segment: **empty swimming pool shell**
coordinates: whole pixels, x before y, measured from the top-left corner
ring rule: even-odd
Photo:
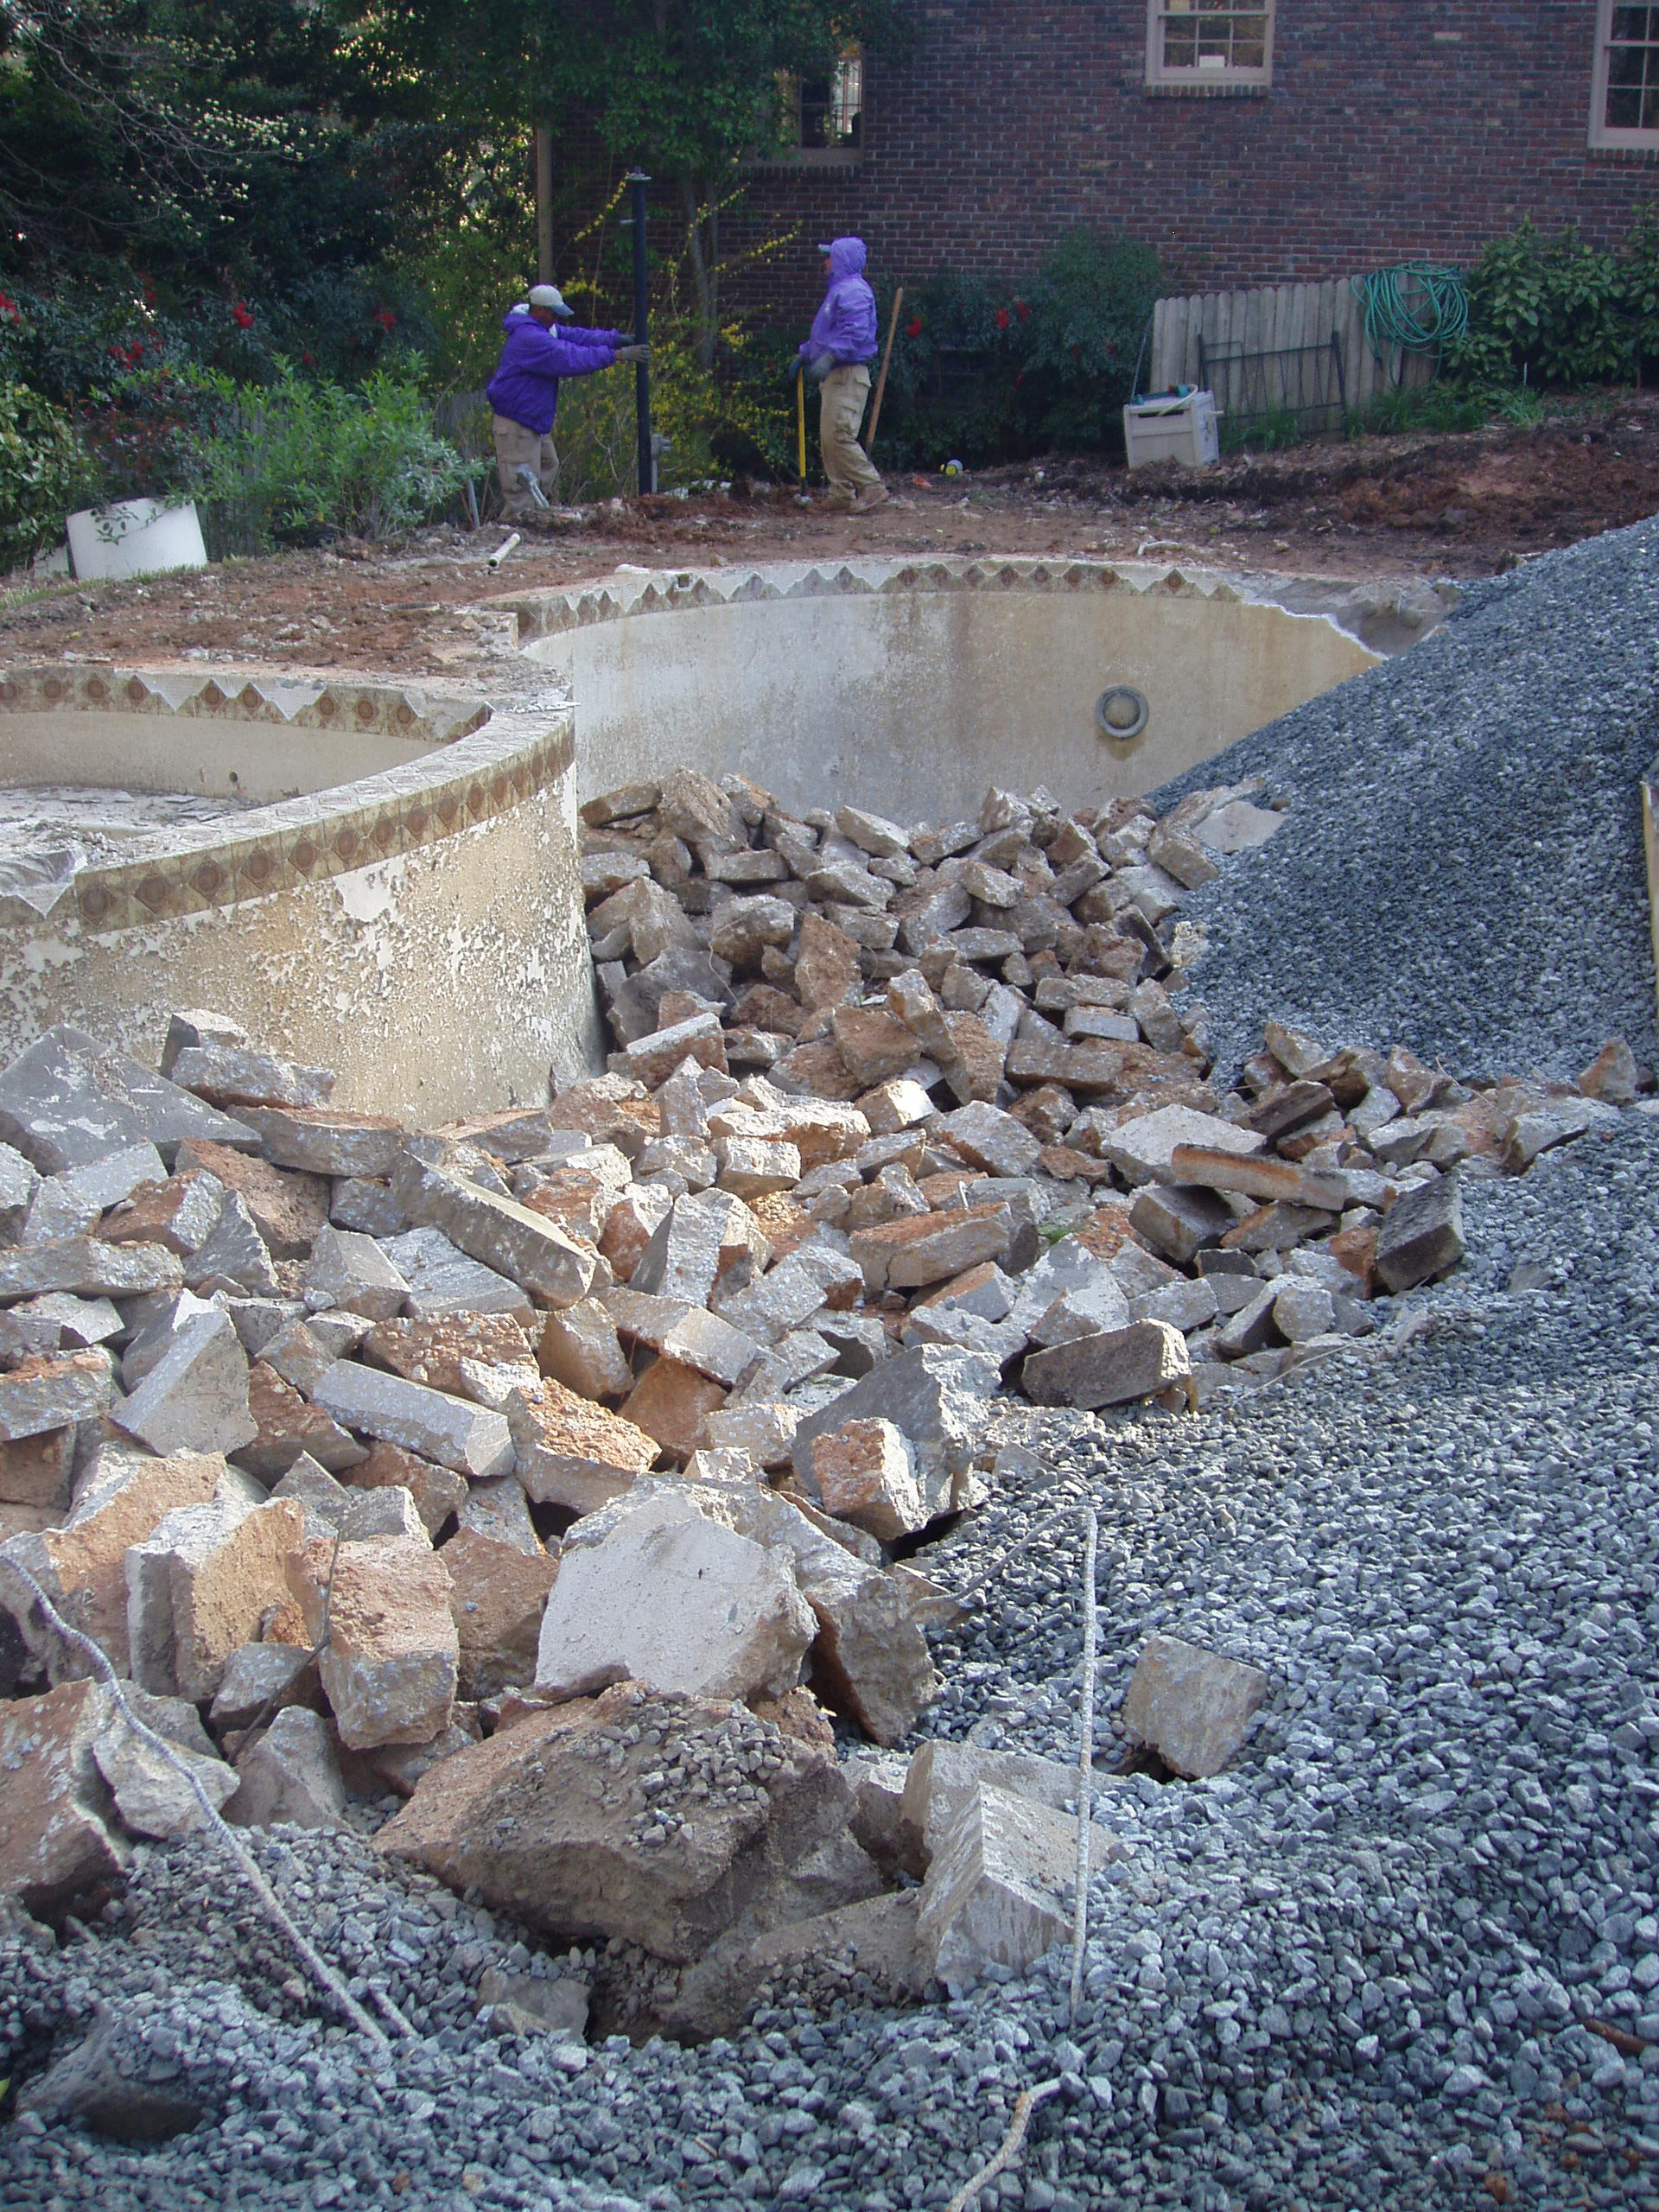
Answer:
[[[1101,694],[1096,707],[1096,723],[1101,737],[1115,743],[1128,742],[1140,735],[1147,725],[1149,706],[1145,696],[1131,686],[1121,684],[1109,687]]]

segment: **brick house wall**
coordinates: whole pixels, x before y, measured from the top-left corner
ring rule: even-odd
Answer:
[[[869,241],[873,275],[916,282],[948,265],[1015,283],[1054,238],[1074,226],[1132,233],[1156,245],[1179,291],[1325,279],[1417,256],[1466,264],[1486,240],[1529,215],[1548,233],[1572,221],[1592,241],[1615,242],[1659,191],[1659,156],[1588,146],[1596,0],[1278,0],[1271,86],[1205,92],[1147,90],[1146,0],[915,0],[915,42],[902,58],[868,55],[859,154],[755,168],[743,207],[726,219],[735,248],[800,225],[800,244],[735,283],[736,296],[754,308],[809,315],[820,292],[816,241],[851,229]]]

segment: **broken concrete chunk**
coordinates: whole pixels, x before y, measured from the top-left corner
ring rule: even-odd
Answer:
[[[1335,1327],[1335,1309],[1332,1294],[1317,1283],[1292,1279],[1284,1281],[1274,1300],[1273,1315],[1275,1328],[1288,1344],[1304,1344]]]
[[[1222,804],[1197,823],[1193,833],[1199,842],[1226,856],[1264,844],[1283,826],[1286,815],[1256,806],[1246,799],[1236,798]]]
[[[86,1350],[58,1357],[29,1358],[0,1377],[0,1442],[8,1442],[68,1427],[79,1421],[93,1420],[110,1405],[113,1388],[109,1355],[97,1350]]]
[[[231,1119],[127,1055],[66,1024],[48,1030],[0,1074],[0,1138],[21,1153],[43,1174],[59,1174],[134,1145],[149,1141],[168,1157],[184,1138],[200,1137],[240,1148],[255,1149],[257,1140],[240,1121]]]
[[[37,1172],[23,1154],[9,1144],[0,1142],[0,1237],[9,1241],[16,1237],[22,1228],[40,1180]]]
[[[1161,1179],[1175,1184],[1186,1183],[1250,1197],[1263,1202],[1275,1202],[1339,1212],[1350,1201],[1351,1185],[1344,1173],[1313,1172],[1275,1158],[1239,1158],[1218,1147],[1177,1144]]]
[[[1396,1295],[1449,1272],[1465,1253],[1460,1191],[1456,1176],[1444,1176],[1402,1192],[1384,1214],[1377,1235],[1375,1265],[1376,1274],[1389,1292]]]
[[[315,1694],[312,1652],[305,1646],[257,1641],[238,1647],[228,1657],[211,1707],[210,1719],[217,1730],[244,1730],[261,1718]]]
[[[549,1377],[536,1397],[519,1392],[508,1403],[507,1416],[515,1452],[518,1480],[531,1500],[556,1505],[580,1516],[594,1512],[623,1493],[654,1464],[659,1448],[656,1440],[632,1421],[594,1404]]]
[[[706,1416],[702,1434],[707,1448],[741,1450],[754,1465],[773,1471],[789,1465],[800,1416],[794,1406],[765,1402],[757,1403],[729,1403]]]
[[[329,1218],[330,1188],[324,1178],[278,1168],[257,1155],[233,1151],[223,1146],[192,1138],[180,1147],[176,1162],[181,1169],[198,1169],[211,1174],[227,1189],[241,1198],[269,1252],[278,1259],[303,1259],[308,1255],[317,1234]]]
[[[931,1512],[949,1511],[953,1478],[963,1475],[983,1447],[988,1400],[1001,1384],[998,1366],[981,1354],[925,1344],[893,1357],[799,1424],[792,1462],[803,1482],[811,1479],[810,1446],[818,1434],[842,1427],[849,1420],[889,1420],[909,1440],[927,1486]]]
[[[701,1515],[690,1495],[653,1502],[625,1516],[601,1544],[566,1552],[543,1620],[536,1672],[537,1684],[564,1696],[582,1695],[629,1677],[697,1696],[782,1695],[799,1681],[802,1661],[817,1630],[788,1560]],[[640,1592],[650,1592],[649,1606],[640,1607]]]
[[[976,1784],[931,1865],[924,1886],[918,1926],[918,1953],[932,1974],[953,1989],[970,1988],[990,1964],[1022,1974],[1070,1931],[1077,1853],[1077,1821],[982,1782]]]
[[[127,1844],[110,1826],[112,1797],[96,1765],[93,1746],[114,1710],[108,1691],[92,1681],[63,1682],[43,1695],[0,1704],[0,1772],[6,1779],[0,1795],[0,1897],[16,1899],[29,1914],[41,1917],[60,1913],[93,1888],[118,1882],[129,1856]]]
[[[188,1455],[172,1459],[119,1460],[101,1480],[94,1470],[67,1526],[11,1537],[3,1549],[29,1570],[70,1624],[99,1644],[119,1674],[129,1673],[128,1598],[124,1559],[129,1548],[143,1543],[170,1510],[210,1499],[226,1471],[219,1457]],[[0,1568],[0,1603],[16,1619],[28,1649],[42,1662],[54,1682],[85,1675],[86,1661],[50,1630],[25,1587]]]
[[[344,1745],[352,1750],[429,1742],[448,1726],[456,1688],[459,1645],[449,1607],[450,1580],[441,1554],[407,1537],[312,1543],[290,1571],[289,1583],[303,1610],[306,1629],[314,1644],[321,1640],[326,1605],[328,1639],[319,1662],[321,1679]]]
[[[811,1477],[825,1512],[865,1529],[885,1542],[893,1543],[925,1526],[929,1515],[926,1496],[907,1440],[892,1422],[882,1420],[855,1421],[817,1436],[811,1445]]]
[[[589,1399],[623,1395],[632,1388],[632,1373],[620,1344],[615,1325],[601,1300],[591,1297],[548,1316],[539,1338],[538,1361],[544,1374],[579,1395]]]
[[[525,1493],[520,1483],[512,1476],[470,1485],[456,1512],[459,1529],[512,1547],[531,1558],[541,1555],[543,1547],[531,1519]]]
[[[1160,1320],[1143,1320],[1123,1328],[1077,1338],[1027,1356],[1022,1377],[1027,1394],[1041,1404],[1066,1404],[1090,1410],[1154,1395],[1188,1376],[1192,1368],[1181,1332]]]
[[[1040,1149],[1038,1139],[1020,1122],[995,1106],[978,1099],[946,1116],[940,1127],[941,1136],[969,1164],[998,1176],[1016,1177],[1030,1173]]]
[[[855,1230],[849,1239],[849,1254],[861,1268],[869,1295],[878,1296],[887,1290],[921,1287],[951,1278],[983,1262],[1007,1260],[1013,1244],[1015,1224],[1010,1210],[1003,1205],[990,1205],[965,1210],[908,1216],[870,1228]]]
[[[276,1297],[281,1287],[270,1255],[243,1198],[234,1191],[225,1195],[213,1228],[185,1263],[186,1283],[196,1289],[225,1286],[257,1295]]]
[[[302,1067],[256,1047],[226,1043],[210,1043],[183,1047],[176,1052],[168,1073],[175,1084],[219,1107],[267,1106],[321,1107],[328,1104],[336,1080],[331,1070]]]
[[[252,1440],[232,1453],[237,1465],[262,1481],[274,1482],[306,1454],[332,1474],[356,1466],[366,1458],[365,1447],[323,1410],[310,1404],[268,1363],[258,1360],[249,1369],[248,1409],[257,1432]]]
[[[108,1297],[122,1299],[154,1294],[175,1294],[183,1287],[183,1269],[177,1255],[158,1244],[113,1245],[99,1239],[74,1239],[51,1244],[0,1252],[0,1304],[60,1292],[86,1298]]]
[[[461,1531],[443,1548],[442,1559],[451,1580],[449,1604],[458,1637],[458,1694],[464,1700],[483,1699],[535,1681],[537,1648],[544,1604],[561,1569],[558,1556],[543,1553],[531,1555],[468,1531]]]
[[[68,1510],[75,1454],[75,1431],[71,1427],[33,1434],[17,1441],[0,1444],[0,1503],[40,1509],[50,1517],[60,1517]]]
[[[454,1515],[467,1499],[469,1485],[465,1477],[385,1440],[376,1440],[365,1459],[349,1468],[348,1480],[351,1487],[366,1490],[385,1487],[408,1489],[428,1535],[435,1536],[446,1521]]]
[[[410,1172],[400,1173],[393,1186],[413,1222],[442,1231],[460,1250],[481,1265],[511,1279],[547,1306],[563,1308],[587,1296],[592,1283],[596,1255],[593,1250],[565,1235],[550,1219],[513,1201],[411,1160]]]
[[[977,1787],[984,1783],[1028,1802],[1058,1812],[1075,1806],[1079,1787],[1077,1769],[1034,1754],[982,1748],[971,1743],[937,1740],[922,1745],[910,1761],[904,1777],[899,1814],[901,1833],[898,1846],[914,1871],[922,1873],[948,1842],[959,1820],[969,1810]]]
[[[353,1362],[337,1361],[317,1380],[312,1394],[315,1403],[348,1429],[395,1444],[477,1481],[510,1472],[515,1459],[507,1422],[501,1414]]]
[[[378,1485],[365,1491],[343,1485],[308,1455],[302,1454],[277,1483],[271,1495],[298,1502],[304,1512],[306,1538],[340,1532],[343,1538],[364,1540],[379,1536],[407,1536],[418,1542],[430,1541],[410,1492],[401,1486]]]
[[[463,1254],[438,1228],[417,1227],[383,1241],[381,1249],[410,1286],[404,1310],[416,1319],[434,1319],[450,1313],[501,1313],[512,1315],[529,1326],[534,1310],[530,1298],[517,1282]]]
[[[323,1829],[344,1826],[347,1796],[327,1722],[317,1713],[293,1705],[278,1711],[259,1738],[239,1751],[235,1763],[238,1788],[225,1807],[226,1819],[238,1825],[264,1827],[283,1825]]]
[[[1178,1147],[1193,1147],[1242,1158],[1261,1154],[1267,1141],[1260,1134],[1182,1105],[1171,1105],[1120,1124],[1100,1137],[1100,1154],[1133,1185],[1181,1179],[1171,1173],[1172,1159]]]
[[[385,1321],[401,1312],[410,1286],[372,1237],[327,1225],[321,1230],[299,1285],[308,1307],[315,1312],[339,1306],[373,1321]]]
[[[211,1501],[174,1510],[161,1521],[145,1541],[130,1548],[125,1558],[130,1662],[134,1680],[150,1692],[205,1702],[215,1694],[232,1651],[257,1637],[267,1611],[287,1595],[287,1565],[304,1541],[304,1515],[290,1500],[256,1505],[226,1484]]]
[[[385,1117],[355,1114],[329,1108],[251,1106],[240,1110],[240,1118],[254,1132],[266,1159],[276,1166],[323,1176],[385,1180],[391,1175],[409,1135],[401,1125]]]
[[[161,1183],[142,1185],[132,1197],[113,1210],[98,1232],[102,1240],[111,1244],[160,1243],[185,1258],[193,1255],[206,1242],[217,1222],[227,1193],[213,1176],[196,1171],[177,1174]]]
[[[1218,1194],[1199,1187],[1154,1183],[1139,1190],[1129,1217],[1133,1230],[1177,1266],[1190,1266],[1201,1249],[1219,1243],[1235,1217]]]
[[[93,1756],[123,1826],[137,1838],[162,1840],[190,1833],[204,1825],[206,1817],[195,1789],[200,1788],[215,1811],[220,1809],[235,1791],[238,1777],[214,1752],[194,1707],[181,1700],[143,1697],[130,1691],[127,1695],[139,1719],[170,1741],[170,1754],[187,1767],[188,1781],[162,1752],[137,1735],[116,1712],[93,1741]]]
[[[664,1695],[632,1682],[526,1719],[445,1761],[422,1779],[410,1802],[378,1834],[375,1849],[423,1866],[454,1888],[474,1887],[486,1903],[567,1942],[618,1938],[676,1962],[700,1957],[726,1929],[760,1907],[781,1876],[846,1828],[850,1796],[831,1757],[784,1733],[737,1704]]]
[[[255,1441],[258,1430],[249,1412],[249,1363],[229,1316],[217,1311],[189,1319],[175,1333],[172,1344],[130,1397],[111,1410],[116,1425],[162,1456],[181,1452],[232,1452]]]
[[[1265,1700],[1269,1678],[1261,1670],[1166,1635],[1150,1637],[1131,1679],[1120,1718],[1128,1740],[1156,1751],[1176,1773],[1200,1779],[1222,1771],[1246,1740],[1253,1718]]]
[[[509,1382],[521,1378],[518,1370],[534,1372],[531,1344],[517,1320],[509,1315],[464,1313],[429,1319],[394,1319],[379,1323],[365,1336],[361,1349],[364,1360],[435,1389],[481,1402],[493,1402],[471,1386],[477,1366],[501,1374]]]
[[[1618,1107],[1629,1106],[1637,1097],[1640,1072],[1633,1052],[1623,1038],[1613,1038],[1578,1078],[1579,1089],[1584,1095]]]

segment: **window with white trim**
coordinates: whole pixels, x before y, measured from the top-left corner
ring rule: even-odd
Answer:
[[[1603,148],[1659,150],[1659,5],[1626,5],[1620,0],[1599,0],[1590,132],[1591,145]]]
[[[1149,0],[1146,82],[1152,87],[1198,91],[1268,86],[1271,81],[1274,0]]]

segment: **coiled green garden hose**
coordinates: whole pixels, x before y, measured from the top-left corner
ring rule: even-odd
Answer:
[[[1459,271],[1422,261],[1409,261],[1351,279],[1352,292],[1362,307],[1366,338],[1377,361],[1386,362],[1389,349],[1396,346],[1406,352],[1441,353],[1467,329],[1469,313],[1468,297]]]

